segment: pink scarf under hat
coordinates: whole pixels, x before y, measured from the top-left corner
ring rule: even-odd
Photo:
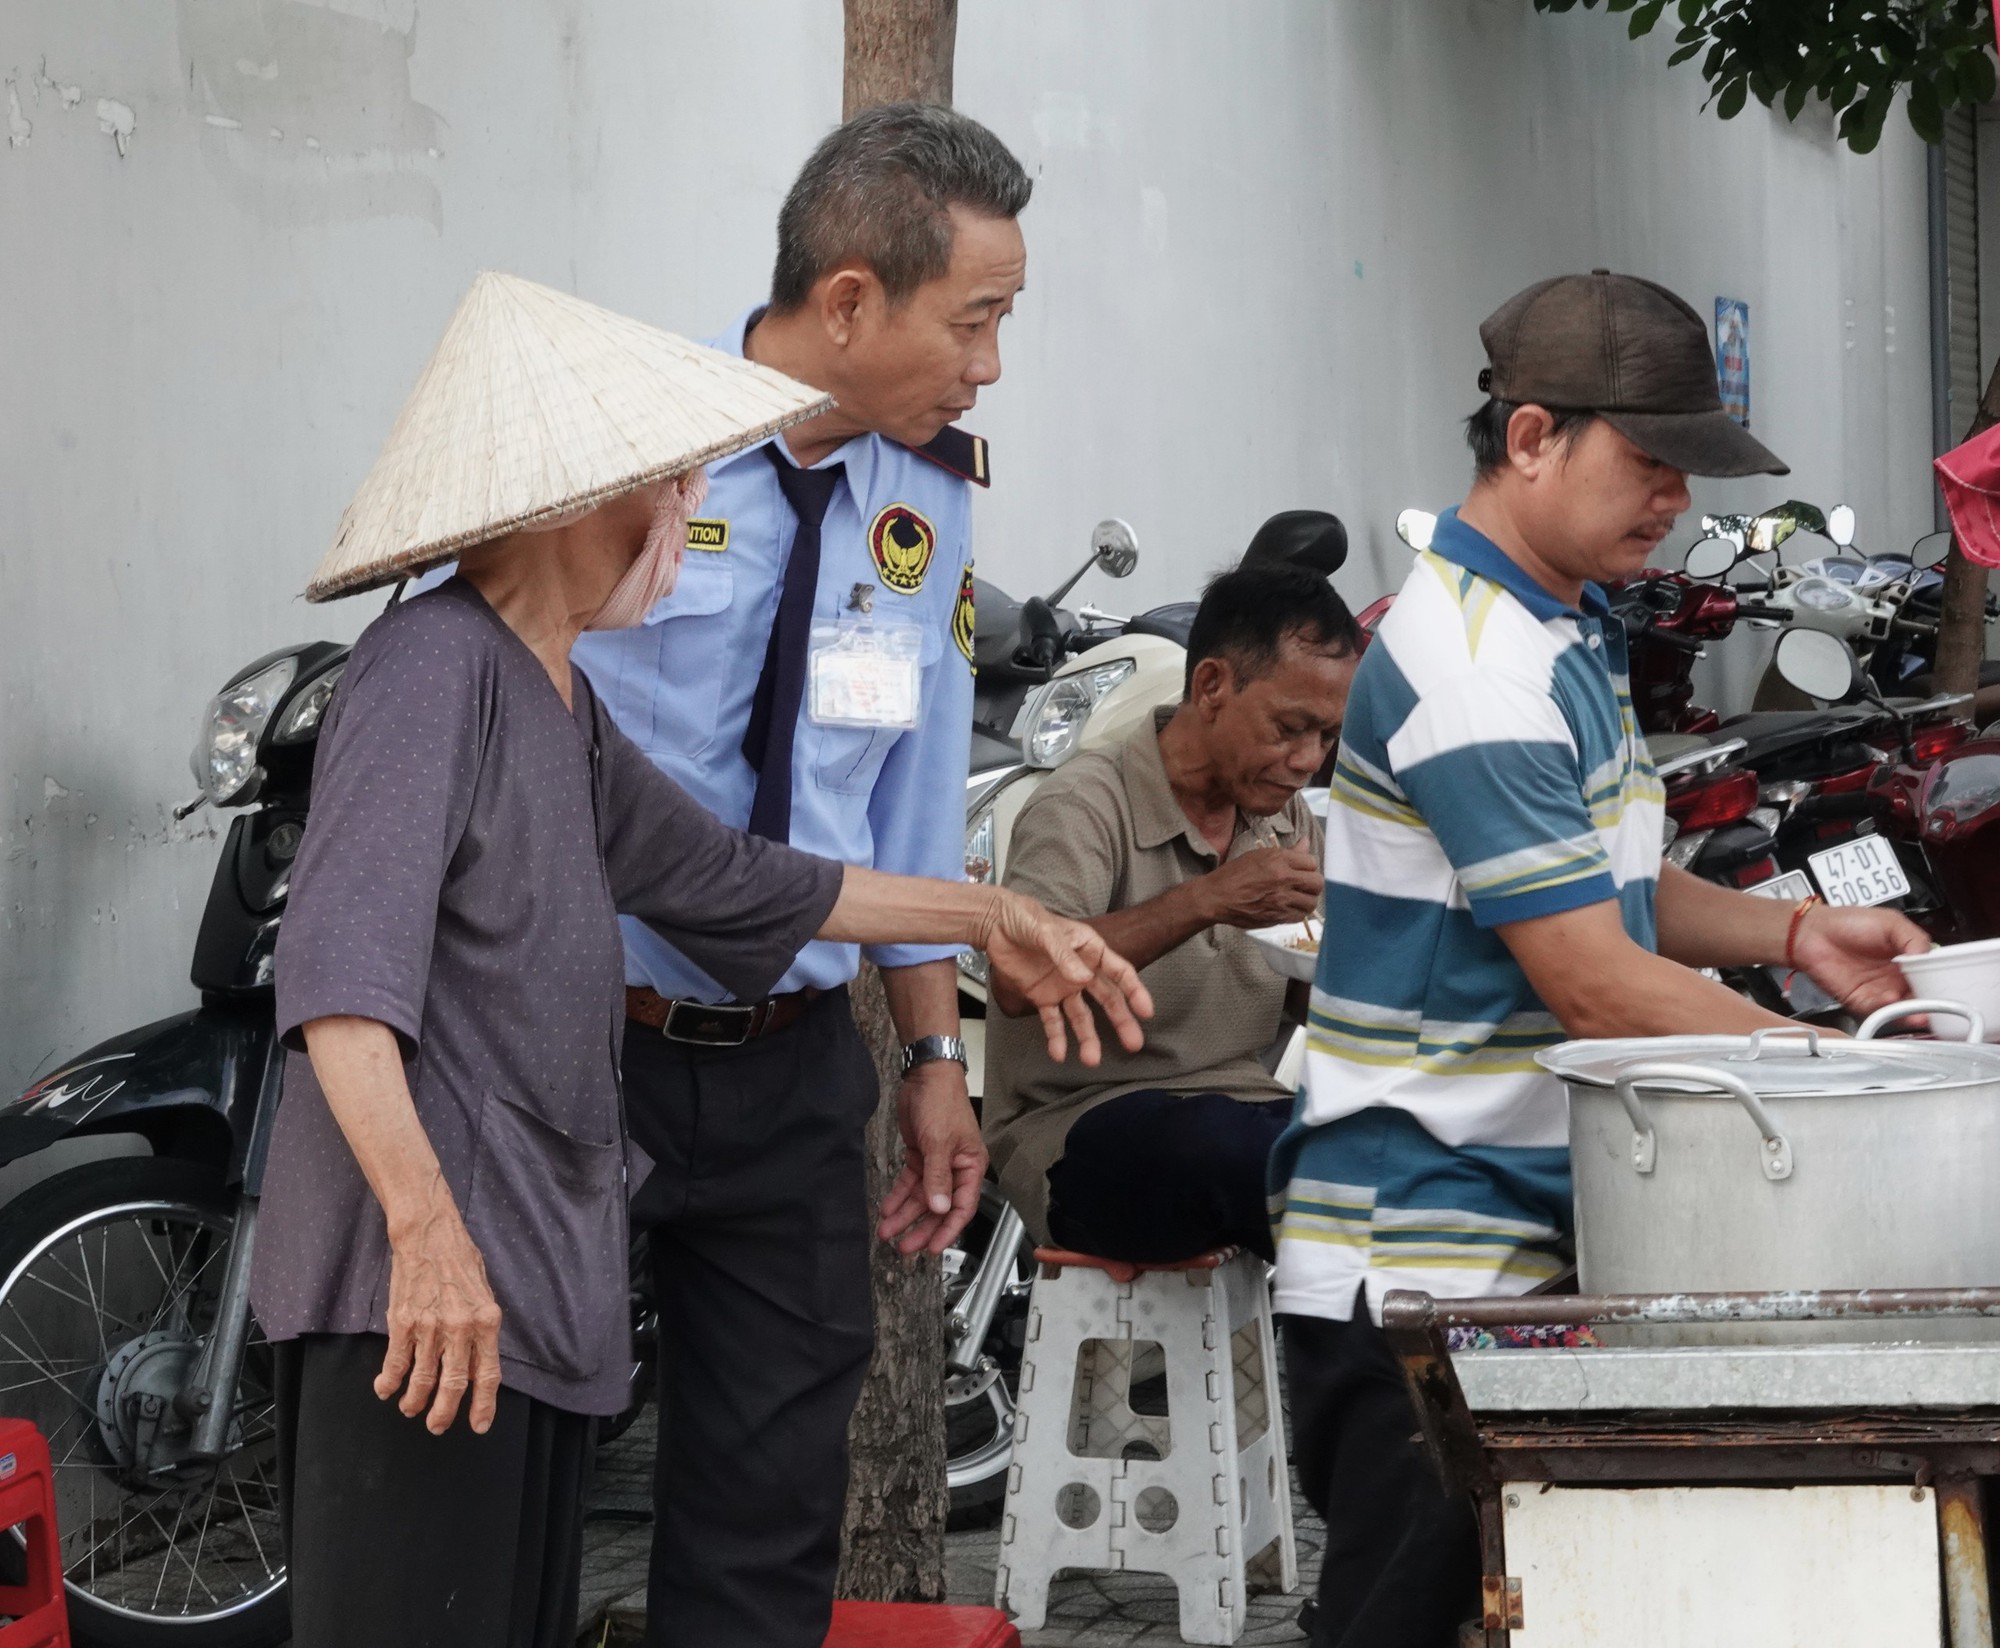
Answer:
[[[585,627],[589,632],[636,628],[655,604],[673,592],[685,550],[687,522],[706,498],[708,484],[705,470],[695,469],[667,483],[661,494],[642,551]]]

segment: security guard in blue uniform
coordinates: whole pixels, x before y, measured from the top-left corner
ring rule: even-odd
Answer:
[[[1032,186],[994,134],[948,109],[901,104],[867,112],[832,132],[810,158],[782,209],[772,298],[716,343],[832,393],[833,411],[713,467],[676,589],[637,630],[587,635],[574,655],[620,725],[666,771],[726,821],[850,863],[955,880],[963,874],[963,803],[972,705],[970,487],[988,482],[984,444],[952,423],[999,374],[998,331],[1026,272],[1018,217]],[[847,1474],[846,1431],[872,1345],[864,1137],[878,1082],[846,1001],[856,948],[812,943],[766,1001],[738,1002],[657,933],[627,921],[628,1020],[622,1060],[629,1128],[655,1166],[634,1199],[634,1220],[649,1228],[659,1323],[660,1439],[647,1640],[655,1648],[819,1648],[828,1627]],[[909,1160],[878,1227],[907,1250],[943,1250],[975,1209],[986,1156],[967,1098],[952,948],[897,946],[873,950],[905,1050],[899,1112]]]

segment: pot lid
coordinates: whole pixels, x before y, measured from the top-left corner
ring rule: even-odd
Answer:
[[[1745,1081],[1759,1096],[1830,1095],[1925,1091],[2000,1080],[2000,1046],[1911,1040],[1855,1041],[1816,1035],[1810,1040],[1801,1032],[1761,1032],[1752,1037],[1684,1036],[1574,1041],[1538,1053],[1538,1063],[1568,1082],[1609,1089],[1618,1075],[1638,1065],[1663,1061],[1712,1068]],[[1649,1091],[1695,1093],[1693,1085],[1665,1079],[1643,1083]]]

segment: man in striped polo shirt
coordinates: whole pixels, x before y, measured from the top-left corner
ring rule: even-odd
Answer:
[[[1785,473],[1777,459],[1721,410],[1704,322],[1686,303],[1653,283],[1601,272],[1546,281],[1514,297],[1483,325],[1488,403],[1467,422],[1477,476],[1462,508],[1444,515],[1359,667],[1351,693],[1326,831],[1326,933],[1312,998],[1305,1087],[1272,1162],[1278,1274],[1301,1486],[1329,1527],[1311,1640],[1325,1648],[1449,1648],[1478,1603],[1476,1534],[1468,1505],[1446,1499],[1412,1438],[1416,1426],[1398,1368],[1372,1319],[1387,1289],[1415,1286],[1445,1297],[1523,1293],[1559,1272],[1572,1222],[1565,1091],[1533,1055],[1567,1038],[1742,1031],[1785,1023],[1693,970],[1707,965],[1795,964],[1857,1012],[1904,995],[1892,958],[1929,942],[1895,911],[1794,907],[1725,890],[1661,863],[1663,793],[1633,716],[1622,632],[1598,584],[1638,572],[1690,502],[1686,476]]]

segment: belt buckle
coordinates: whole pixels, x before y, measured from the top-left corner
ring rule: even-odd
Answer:
[[[725,1047],[741,1046],[751,1038],[757,1013],[757,1004],[708,1004],[677,998],[670,1002],[661,1033],[668,1039],[685,1044]]]

